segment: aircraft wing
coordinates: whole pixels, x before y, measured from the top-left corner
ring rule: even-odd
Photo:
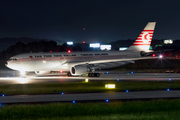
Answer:
[[[132,58],[116,59],[104,60],[100,60],[86,61],[73,62],[73,61],[66,62],[63,64],[68,64],[72,66],[80,65],[84,66],[90,64],[96,66],[105,66],[109,64],[109,65],[112,64],[112,65],[117,64],[117,65],[122,64],[122,65],[130,63],[134,63],[135,60],[151,59],[157,59],[160,57],[158,56],[154,57],[146,57]]]

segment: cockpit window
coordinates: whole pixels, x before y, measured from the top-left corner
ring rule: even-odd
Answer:
[[[9,59],[9,61],[13,61],[18,60],[16,58],[13,58]]]

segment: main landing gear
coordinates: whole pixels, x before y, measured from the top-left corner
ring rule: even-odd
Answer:
[[[100,77],[100,73],[88,73],[88,77]]]

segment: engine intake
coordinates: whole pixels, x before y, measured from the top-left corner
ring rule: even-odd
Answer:
[[[88,73],[88,68],[86,66],[82,66],[78,65],[80,66],[74,66],[70,68],[70,71],[72,75],[81,75],[86,73],[87,71]]]

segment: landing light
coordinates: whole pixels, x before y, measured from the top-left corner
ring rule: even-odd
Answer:
[[[18,78],[17,81],[18,82],[22,84],[27,83],[28,83],[28,79],[26,78]]]
[[[115,88],[115,84],[105,84],[105,88],[110,89],[114,89]]]

